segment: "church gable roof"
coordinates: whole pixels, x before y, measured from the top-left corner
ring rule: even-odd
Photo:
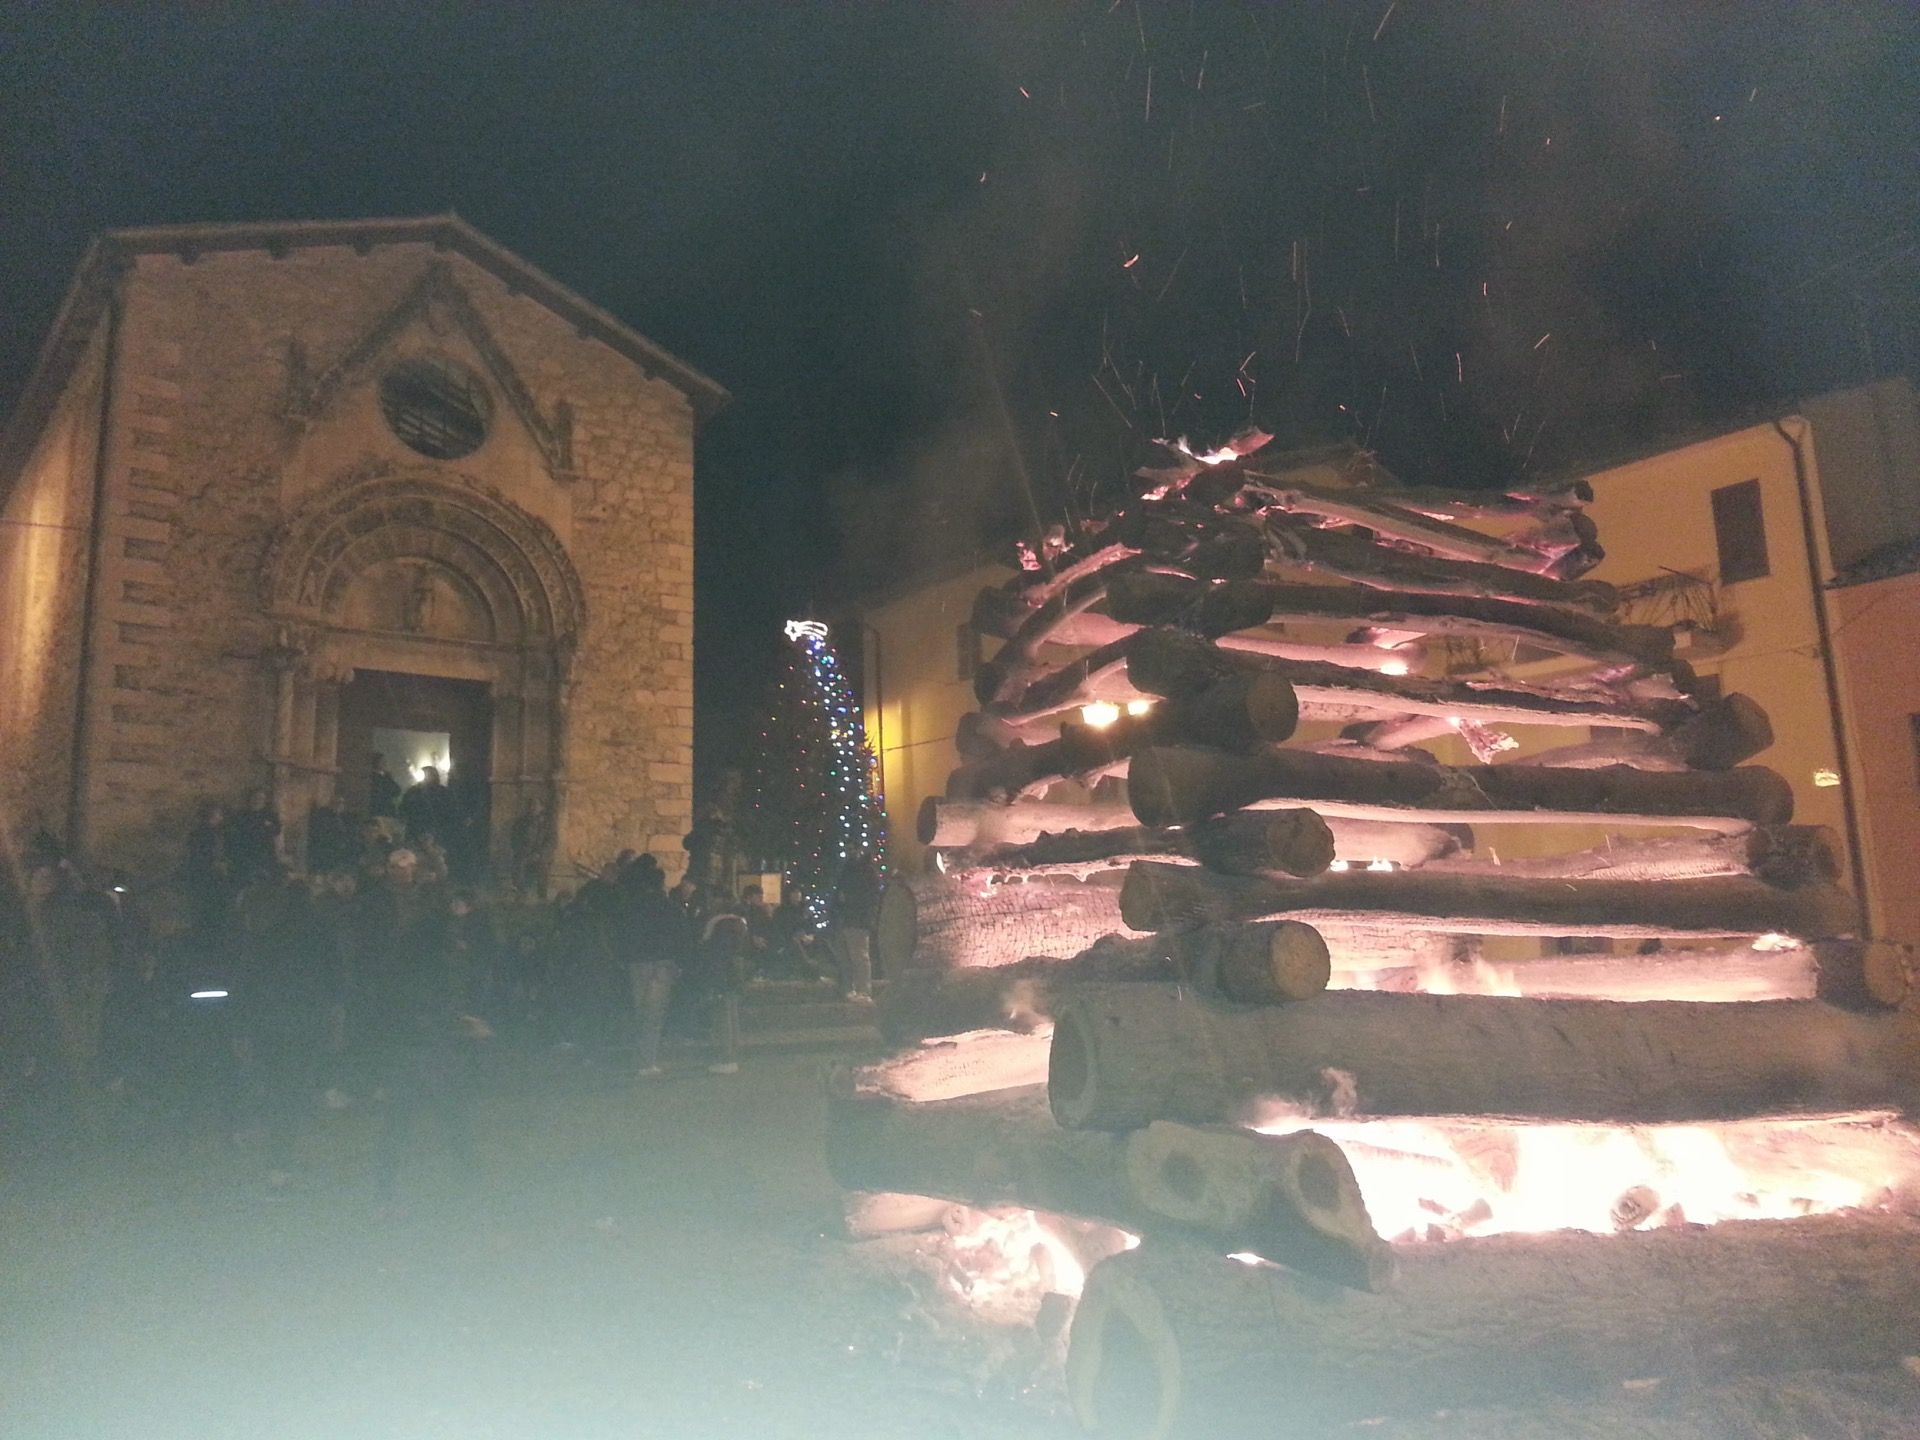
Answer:
[[[191,257],[219,251],[259,249],[278,254],[297,248],[348,246],[365,251],[384,244],[427,243],[461,255],[501,279],[512,292],[528,296],[574,326],[580,336],[597,339],[650,374],[668,381],[687,396],[701,421],[720,411],[731,397],[719,383],[563,285],[532,264],[493,242],[455,214],[417,218],[166,226],[111,231],[103,237],[104,246],[123,255],[170,253]]]
[[[300,247],[347,246],[364,252],[385,244],[425,244],[460,255],[499,278],[511,292],[527,296],[573,326],[578,335],[598,341],[686,395],[699,423],[718,413],[732,398],[722,385],[521,258],[492,241],[455,214],[407,218],[157,226],[110,231],[96,238],[85,255],[33,370],[0,436],[0,497],[7,493],[59,397],[129,263],[142,254],[173,254],[188,258],[222,251],[261,250],[278,255]],[[525,387],[508,386],[510,401],[526,420]],[[543,447],[560,440],[549,420]],[[550,464],[560,454],[549,449]],[[458,291],[449,276],[444,285]]]

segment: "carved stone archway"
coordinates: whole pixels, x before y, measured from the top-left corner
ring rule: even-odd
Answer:
[[[494,702],[490,786],[493,854],[500,856],[513,821],[535,797],[546,801],[558,827],[567,801],[568,702],[573,660],[586,616],[582,586],[560,540],[545,523],[478,481],[377,466],[339,479],[286,520],[268,550],[261,579],[276,639],[267,656],[276,701],[270,745],[276,801],[291,834],[313,805],[332,796],[342,764],[338,752],[340,691],[360,668],[486,682]]]

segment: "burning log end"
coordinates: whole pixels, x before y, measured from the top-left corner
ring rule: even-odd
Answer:
[[[1272,1137],[1232,1128],[1209,1128],[1157,1121],[1127,1137],[1126,1161],[1129,1187],[1136,1201],[1149,1212],[1221,1240],[1231,1248],[1335,1280],[1351,1289],[1378,1291],[1388,1287],[1396,1269],[1391,1250],[1376,1233],[1350,1164],[1338,1144],[1313,1130]]]
[[[1309,999],[1325,991],[1331,979],[1330,947],[1317,929],[1302,922],[1279,921],[1234,931],[1204,977],[1210,987],[1229,1000],[1244,1004],[1269,1005]]]
[[[1300,878],[1324,873],[1335,859],[1336,845],[1332,828],[1313,809],[1298,809],[1245,812],[1200,823],[1192,831],[1194,854],[1205,866],[1228,873],[1254,873],[1276,870]]]

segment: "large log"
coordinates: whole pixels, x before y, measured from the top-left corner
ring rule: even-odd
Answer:
[[[1122,801],[1073,804],[1037,801],[998,803],[930,797],[922,802],[916,830],[921,843],[943,851],[984,852],[998,847],[1027,845],[1048,837],[1139,829],[1131,805]],[[1378,859],[1407,867],[1418,866],[1434,858],[1455,853],[1473,843],[1468,828],[1336,818],[1326,820],[1335,841],[1335,858],[1361,864]],[[964,869],[967,859],[955,856],[951,863]]]
[[[1431,871],[1333,871],[1306,880],[1220,874],[1192,866],[1138,860],[1131,865],[1121,895],[1120,916],[1132,930],[1163,930],[1273,918],[1334,921],[1389,917],[1414,929],[1457,934],[1709,939],[1777,934],[1817,940],[1847,934],[1857,925],[1857,906],[1847,893],[1827,883],[1782,890],[1746,875],[1670,880],[1626,880],[1435,873]]]
[[[1326,816],[1378,821],[1400,819],[1439,823],[1584,823],[1694,827],[1736,833],[1755,826],[1790,822],[1794,797],[1786,781],[1770,770],[1749,766],[1705,774],[1661,774],[1616,767],[1599,770],[1567,770],[1533,766],[1451,767],[1401,762],[1376,762],[1282,750],[1260,755],[1235,755],[1192,747],[1151,747],[1134,754],[1129,765],[1129,798],[1138,819],[1148,825],[1182,824],[1242,808],[1308,804]]]
[[[1867,1368],[1899,1362],[1920,1330],[1920,1289],[1910,1282],[1920,1254],[1920,1224],[1908,1218],[1846,1215],[1592,1237],[1584,1234],[1509,1235],[1397,1249],[1396,1285],[1379,1295],[1337,1295],[1277,1266],[1250,1266],[1173,1243],[1150,1243],[1102,1262],[1091,1274],[1073,1323],[1067,1366],[1068,1391],[1081,1426],[1095,1435],[1150,1440],[1173,1436],[1271,1437],[1278,1415],[1291,1427],[1315,1427],[1381,1415],[1618,1390],[1629,1382],[1706,1379],[1816,1367]]]
[[[1334,835],[1327,823],[1310,809],[1244,812],[1178,828],[1141,827],[1043,836],[1024,845],[996,847],[947,865],[948,874],[964,877],[974,873],[1036,875],[1068,874],[1078,876],[1123,868],[1138,858],[1196,862],[1227,873],[1279,872],[1299,876],[1322,873],[1336,857]]]
[[[1030,843],[1044,836],[1076,832],[1093,832],[1134,827],[1138,823],[1129,805],[1121,801],[1070,804],[1042,801],[1003,803],[928,797],[922,803],[916,821],[916,835],[923,845],[942,850],[961,850]]]
[[[1557,516],[1558,526],[1527,534],[1541,536],[1530,544],[1512,537],[1497,537],[1396,505],[1383,493],[1352,489],[1336,489],[1296,482],[1281,484],[1250,481],[1243,492],[1258,504],[1288,514],[1358,526],[1391,539],[1418,546],[1437,556],[1546,575],[1565,554],[1591,541],[1592,526],[1589,520],[1584,533],[1564,534],[1569,521]]]
[[[1000,965],[938,970],[914,967],[895,975],[884,989],[879,1006],[879,1025],[888,1042],[900,1046],[933,1037],[996,1029],[1032,1032],[1050,1018],[1059,997],[1086,983],[1152,981],[1190,983],[1239,1003],[1270,1004],[1307,999],[1327,988],[1332,969],[1329,947],[1314,928],[1293,921],[1257,925],[1213,928],[1127,940],[1107,936],[1076,956],[1063,959],[1037,957]]]
[[[1336,967],[1329,982],[1332,988],[1451,994],[1483,994],[1625,1002],[1678,1000],[1721,1003],[1789,999],[1850,999],[1859,986],[1858,945],[1809,947],[1662,950],[1647,954],[1546,956],[1499,964],[1476,961],[1460,964],[1389,966],[1373,969]]]
[[[1391,548],[1357,537],[1276,518],[1266,524],[1273,558],[1367,586],[1390,591],[1467,596],[1563,608],[1605,616],[1615,608],[1618,594],[1611,585],[1595,581],[1563,581],[1496,566],[1429,556]]]
[[[1706,835],[1621,842],[1570,854],[1502,860],[1496,857],[1452,857],[1435,860],[1425,867],[1425,873],[1547,879],[1665,880],[1750,875],[1784,888],[1839,880],[1844,868],[1837,835],[1825,826],[1759,826],[1740,835]]]
[[[1383,1283],[1391,1272],[1391,1255],[1372,1227],[1350,1169],[1338,1145],[1306,1130],[1283,1138],[1238,1131],[1224,1136],[1169,1126],[1136,1158],[1127,1137],[1061,1130],[1051,1119],[1040,1086],[925,1104],[904,1104],[839,1086],[830,1094],[826,1138],[828,1170],[846,1188],[926,1194],[979,1207],[1015,1205],[1096,1220],[1136,1233],[1179,1236],[1221,1253],[1250,1252],[1346,1286],[1369,1288]]]
[[[1725,1119],[1751,1114],[1898,1104],[1912,1092],[1916,1057],[1902,1054],[1898,1017],[1856,1014],[1817,1002],[1789,1001],[1726,1004],[1640,1003],[1337,991],[1297,1005],[1232,1008],[1173,985],[1085,985],[1058,999],[1048,1075],[1053,1108],[1060,1122],[1073,1128],[1132,1128],[1158,1117],[1203,1123],[1240,1121],[1261,1102],[1277,1100],[1320,1110],[1337,1091],[1364,1115],[1447,1113],[1637,1122]]]
[[[1422,716],[1440,721],[1471,720],[1480,723],[1624,728],[1656,732],[1675,730],[1696,714],[1693,706],[1682,701],[1641,699],[1622,693],[1563,691],[1469,681],[1434,680],[1228,650],[1181,631],[1151,628],[1133,635],[1127,654],[1127,679],[1134,689],[1150,694],[1174,697],[1237,675],[1268,674],[1291,685],[1305,718],[1347,721],[1359,717]]]
[[[1591,662],[1652,669],[1667,665],[1673,658],[1673,632],[1663,627],[1617,624],[1577,611],[1524,602],[1492,599],[1473,593],[1442,595],[1387,592],[1360,586],[1315,586],[1271,579],[1263,580],[1272,622],[1358,625],[1381,631],[1482,640],[1515,641]],[[1122,590],[1110,585],[1107,606],[1111,614]]]
[[[1105,726],[1065,723],[1056,739],[1037,745],[1016,744],[961,766],[948,778],[947,794],[960,799],[1015,798],[1036,794],[1065,778],[1089,785],[1122,767],[1133,752],[1145,745],[1189,741],[1238,750],[1286,740],[1295,732],[1300,712],[1288,682],[1272,674],[1249,674],[1227,677],[1196,692],[1160,702],[1141,715],[1124,715]]]
[[[1119,914],[1118,887],[1096,878],[1085,882],[1045,879],[1014,884],[986,885],[933,876],[891,878],[883,891],[873,932],[873,956],[878,973],[889,976],[912,964],[935,967],[1001,964],[1035,955],[1071,956],[1085,949],[1103,935],[1127,930]]]

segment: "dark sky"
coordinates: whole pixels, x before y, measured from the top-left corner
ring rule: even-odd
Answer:
[[[1294,439],[1358,439],[1409,479],[1474,484],[1581,463],[1805,392],[1913,367],[1920,330],[1920,6],[1887,5],[1388,0],[979,4],[383,4],[8,6],[0,27],[0,404],[11,401],[89,234],[112,225],[458,211],[483,230],[722,380],[738,402],[701,437],[698,550],[703,767],[725,757],[785,615],[966,553],[1033,508],[1049,520],[1112,492],[1154,434],[1214,440],[1251,421]]]

